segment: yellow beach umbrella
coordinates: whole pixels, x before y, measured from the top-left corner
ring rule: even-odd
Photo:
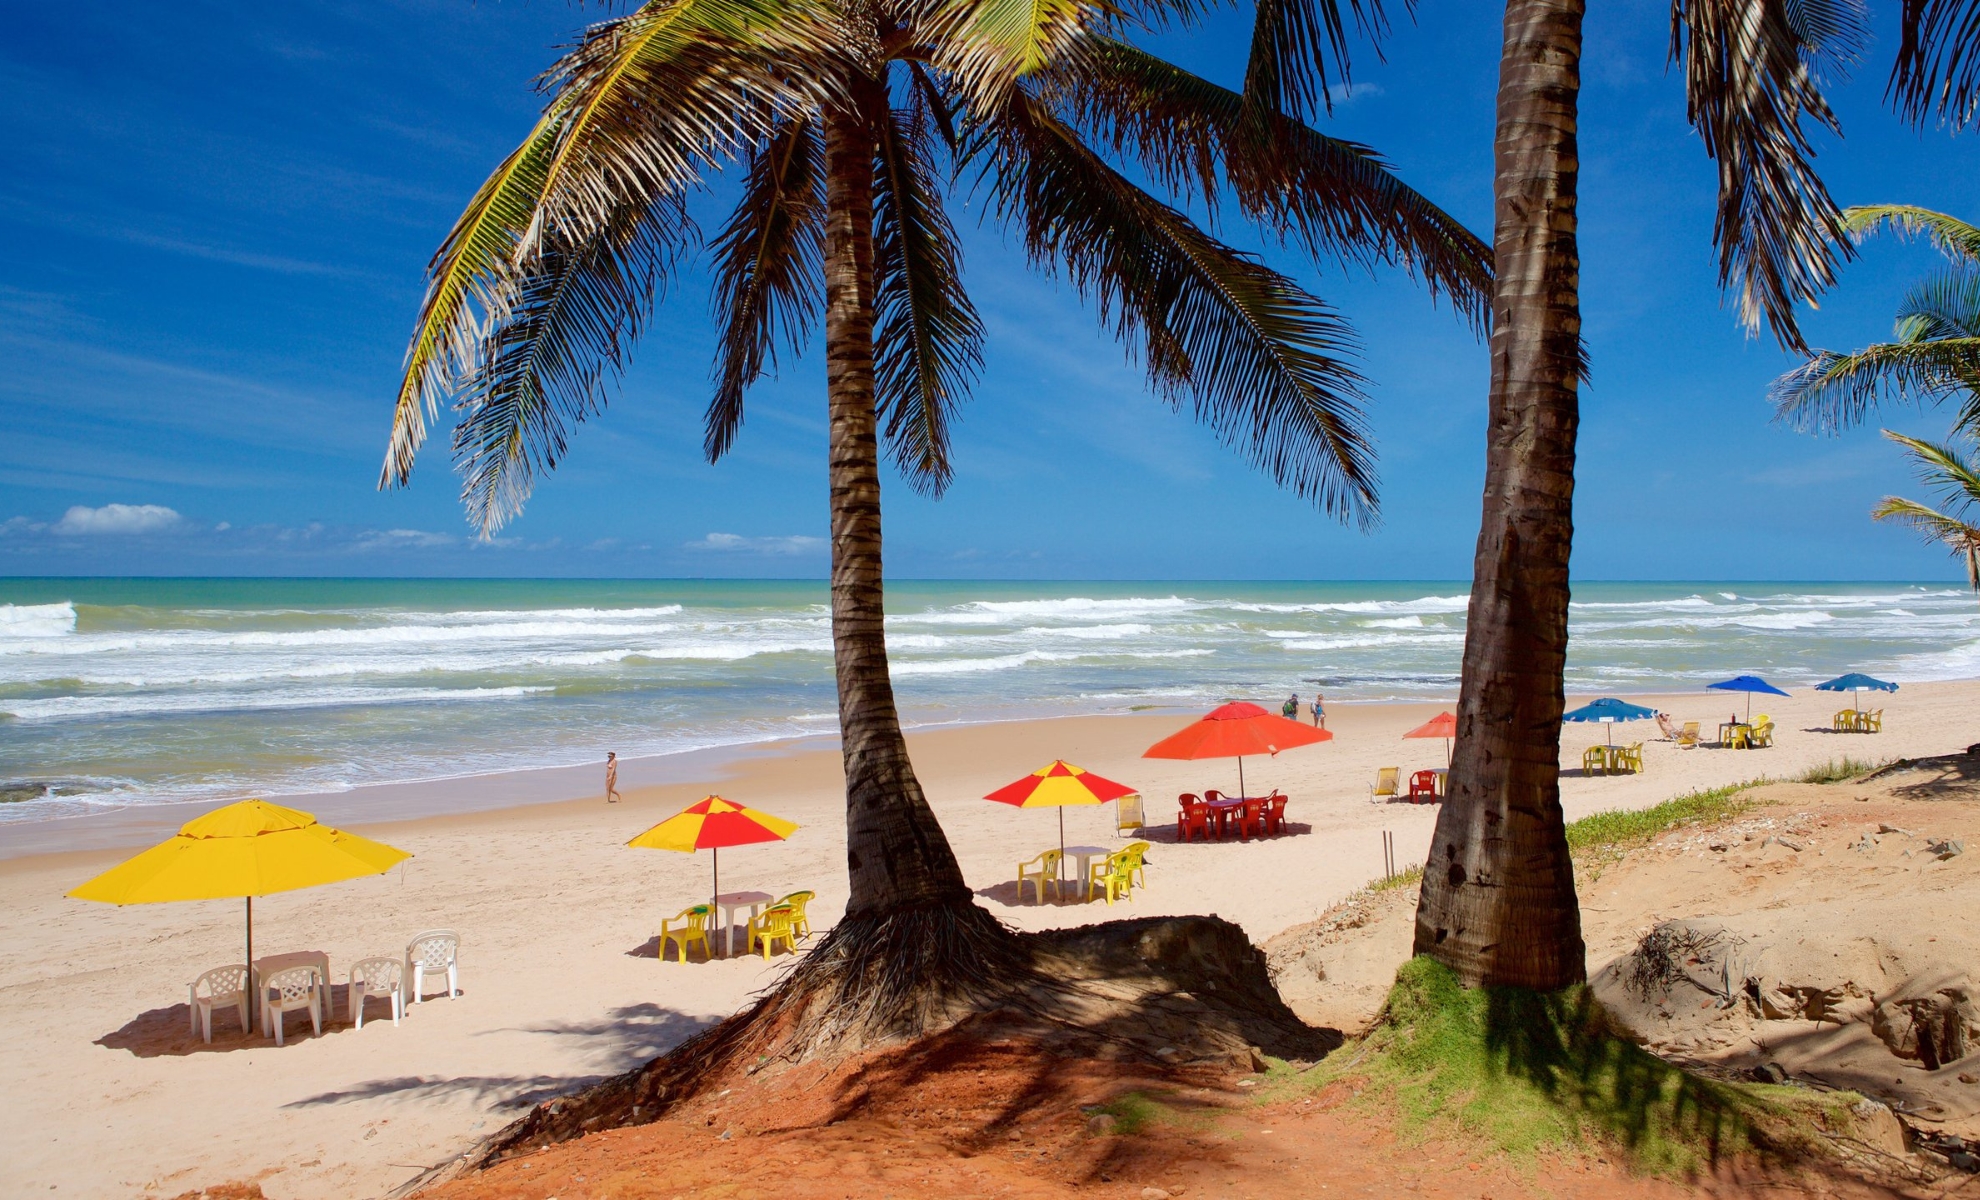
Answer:
[[[723,798],[711,795],[629,840],[628,846],[690,853],[708,848],[713,856],[711,900],[719,894],[719,848],[784,840],[800,826],[795,823]]]
[[[1061,760],[1055,760],[1046,766],[985,796],[984,799],[1023,808],[1053,807],[1059,809],[1059,833],[1061,860],[1064,853],[1064,807],[1096,805],[1138,793],[1134,788],[1102,777]]]
[[[246,963],[252,964],[252,898],[381,873],[411,856],[408,852],[321,824],[312,814],[254,799],[222,807],[186,823],[175,836],[106,871],[69,892],[69,897],[121,905],[242,897],[246,903]]]

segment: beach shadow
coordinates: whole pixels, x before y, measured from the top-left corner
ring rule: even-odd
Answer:
[[[625,952],[625,956],[653,960],[659,959],[659,936],[656,934],[641,944]],[[692,964],[712,961],[706,950],[689,950],[687,962]],[[666,963],[676,963],[680,961],[678,944],[670,942]],[[710,937],[715,938],[715,934],[711,932]]]
[[[1965,753],[1898,761],[1856,781],[1861,784],[1885,774],[1924,772],[1929,773],[1929,778],[1892,787],[1892,795],[1909,800],[1927,800],[1973,798],[1980,790],[1980,744],[1975,744]]]
[[[274,1048],[273,1038],[258,1030],[251,1034],[241,1028],[235,1008],[216,1009],[213,1014],[213,1042],[205,1043],[198,1032],[189,1030],[190,1006],[184,1002],[142,1012],[121,1027],[95,1040],[94,1044],[113,1050],[124,1050],[140,1058],[170,1057]],[[356,1029],[346,1016],[325,1020],[321,1035],[313,1032],[306,1011],[286,1014],[285,1045],[313,1037],[327,1037]],[[382,1020],[390,1024],[390,1001],[381,997],[368,998],[365,1014],[367,1022]]]
[[[582,1089],[652,1061],[716,1023],[713,1017],[694,1016],[649,1002],[614,1008],[598,1019],[489,1030],[486,1034],[517,1032],[578,1040],[600,1070],[580,1075],[519,1075],[401,1076],[370,1080],[344,1088],[305,1097],[283,1106],[289,1108],[318,1107],[385,1097],[416,1098],[462,1096],[497,1109],[519,1109]]]
[[[975,890],[974,895],[1007,908],[1077,907],[1084,903],[1081,886],[1069,877],[1056,895],[1052,889],[1047,888],[1043,902],[1037,899],[1035,890],[1027,883],[1020,899],[1018,886],[1015,881],[1005,881]]]

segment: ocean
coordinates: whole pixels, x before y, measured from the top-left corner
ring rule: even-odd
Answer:
[[[71,816],[107,807],[319,791],[601,760],[606,749],[635,757],[835,732],[828,613],[823,582],[450,580],[0,579],[0,824]],[[1464,583],[1010,583],[902,581],[888,586],[890,653],[904,719],[912,726],[1059,714],[1201,709],[1233,697],[1276,703],[1291,691],[1336,702],[1454,697],[1467,602]],[[1583,583],[1574,588],[1568,686],[1578,693],[1675,692],[1748,671],[1793,688],[1851,669],[1903,681],[1980,677],[1980,607],[1967,589],[1941,584]]]

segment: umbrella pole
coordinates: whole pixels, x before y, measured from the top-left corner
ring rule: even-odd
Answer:
[[[1242,764],[1244,756],[1240,755],[1237,760],[1239,779],[1239,797],[1242,799],[1245,795],[1245,789]]]
[[[258,999],[259,988],[254,974],[252,948],[252,895],[245,897],[245,962],[247,973],[246,980],[250,991],[258,994],[249,997],[247,1032],[252,1032],[255,1024],[255,1010],[258,1006],[254,1001]]]
[[[711,847],[711,892],[710,918],[712,923],[719,912],[719,847]],[[729,947],[730,930],[725,923],[722,932],[725,955]]]
[[[1064,807],[1060,805],[1058,809],[1059,823],[1059,841],[1060,857],[1057,864],[1057,884],[1056,891],[1063,892],[1063,862],[1065,850],[1064,819]]]

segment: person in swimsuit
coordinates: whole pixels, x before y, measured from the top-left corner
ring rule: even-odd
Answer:
[[[618,770],[615,751],[607,753],[605,789],[608,802],[618,802],[620,796],[616,786]]]
[[[1322,694],[1316,693],[1311,706],[1312,721],[1315,728],[1325,729],[1325,718]]]

